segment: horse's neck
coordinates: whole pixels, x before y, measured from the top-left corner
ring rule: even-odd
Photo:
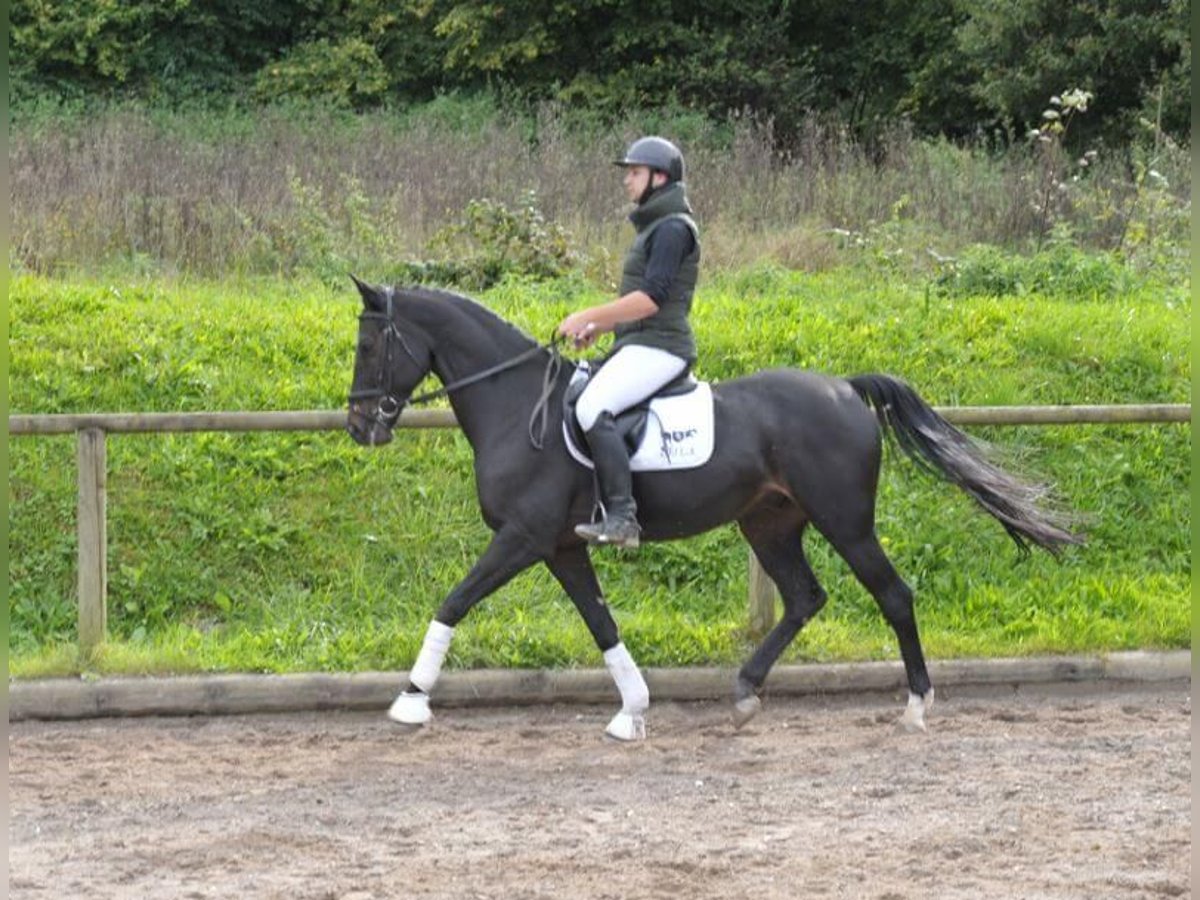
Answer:
[[[467,308],[450,300],[429,300],[421,311],[420,323],[431,339],[434,358],[434,373],[446,384],[464,378],[514,357],[528,349],[529,343],[520,339],[515,329],[500,319]]]
[[[533,346],[527,341],[521,340],[515,330],[501,320],[471,313],[448,301],[437,300],[436,314],[423,317],[422,326],[428,333],[433,345],[433,370],[442,383],[448,385],[516,357]],[[512,369],[498,374],[479,383],[450,393],[449,399],[460,426],[477,453],[486,448],[501,430],[511,428],[515,422],[527,422],[538,394],[541,374],[537,367],[545,365],[546,359],[539,354]]]

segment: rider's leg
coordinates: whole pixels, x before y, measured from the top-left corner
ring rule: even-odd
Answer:
[[[584,433],[590,430],[601,413],[606,411],[614,416],[644,400],[687,369],[687,361],[660,349],[637,345],[630,345],[618,350],[591,378],[576,403],[576,416]]]
[[[636,518],[636,504],[632,495],[632,481],[627,450],[611,414],[604,410],[586,434],[597,475],[604,512],[603,520],[599,523],[584,523],[576,527],[576,533],[592,542],[634,548],[638,546],[640,530]]]
[[[590,541],[636,548],[639,534],[627,450],[612,421],[616,415],[642,401],[686,370],[686,361],[659,349],[634,345],[620,349],[588,383],[576,406],[576,416],[585,433],[596,468],[604,510],[604,519],[599,525],[585,524],[577,527],[576,532]]]

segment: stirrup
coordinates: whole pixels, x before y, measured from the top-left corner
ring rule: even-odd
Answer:
[[[590,544],[610,545],[627,549],[636,549],[640,544],[640,529],[635,520],[629,519],[614,520],[606,518],[598,523],[583,523],[575,527],[575,534],[588,540]]]

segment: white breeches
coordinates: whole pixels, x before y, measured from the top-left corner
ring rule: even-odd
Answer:
[[[591,379],[576,403],[576,417],[585,432],[589,432],[603,411],[614,416],[644,400],[684,371],[687,366],[686,361],[661,349],[637,345],[622,347]]]

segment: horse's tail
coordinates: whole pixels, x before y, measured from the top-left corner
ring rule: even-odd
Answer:
[[[858,394],[874,411],[883,431],[921,468],[960,487],[988,513],[1000,522],[1023,554],[1028,554],[1030,542],[1057,556],[1064,545],[1082,544],[1082,536],[1073,532],[1066,516],[1046,508],[1042,502],[1048,494],[1047,486],[1024,482],[1003,470],[989,460],[980,446],[942,417],[907,384],[888,375],[870,374],[853,377],[848,381]]]

